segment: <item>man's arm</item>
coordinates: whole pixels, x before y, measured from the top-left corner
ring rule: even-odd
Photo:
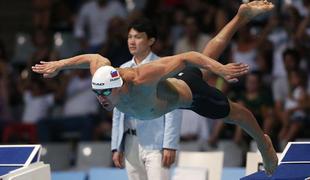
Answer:
[[[170,167],[175,161],[176,155],[176,151],[178,148],[179,141],[180,137],[180,131],[181,127],[182,113],[178,110],[174,110],[164,115],[165,120],[164,121],[165,125],[164,126],[164,130],[163,149],[163,155],[162,162],[163,166],[168,167]]]
[[[123,148],[123,144],[120,143],[124,143],[122,139],[119,138],[122,137],[124,132],[119,128],[123,128],[120,124],[123,120],[121,116],[122,116],[120,111],[116,108],[115,107],[113,111],[112,128],[111,144],[112,156],[112,160],[115,166],[119,168],[123,168],[124,167],[123,154],[124,149]],[[119,142],[120,139],[123,142]]]
[[[90,71],[92,75],[93,75],[98,68],[102,66],[109,65],[111,65],[110,61],[106,58],[98,54],[83,54],[85,55],[80,55],[65,59],[63,59],[56,61],[48,61],[50,62],[41,61],[40,64],[36,64],[35,66],[32,66],[32,70],[37,73],[43,74],[44,77],[53,77],[57,75],[60,70],[67,69],[74,69],[81,68],[86,69],[90,68]]]
[[[251,1],[253,2],[242,4],[240,7],[237,14],[213,39],[211,39],[204,49],[203,54],[209,57],[214,59],[218,59],[221,54],[225,49],[230,42],[230,41],[232,37],[239,28],[248,22],[255,17],[266,12],[271,10],[273,8],[273,4],[271,2],[265,1]]]
[[[200,53],[191,51],[192,52],[188,52],[172,56],[161,58],[159,60],[146,64],[144,64],[136,68],[135,69],[135,73],[134,82],[137,84],[151,84],[167,78],[172,77],[176,74],[182,70],[187,66],[194,66],[208,70],[214,73],[223,77],[228,81],[237,81],[236,77],[240,76],[248,72],[249,67],[245,64],[237,63],[231,63],[224,65],[215,60],[212,59]]]
[[[163,148],[172,149],[178,149],[178,145],[180,136],[180,132],[182,119],[182,112],[179,110],[174,110],[164,115],[165,121],[164,137],[163,144]]]
[[[116,108],[113,109],[112,127],[111,144],[111,150],[123,151],[123,148],[122,150],[120,146],[119,148],[119,143],[118,141],[120,133],[119,131],[120,123],[123,119],[121,117],[121,113],[123,112],[121,112]],[[121,132],[121,137],[123,134],[123,132]]]

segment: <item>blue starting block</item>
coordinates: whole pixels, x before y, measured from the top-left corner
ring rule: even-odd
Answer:
[[[0,180],[30,180],[34,179],[47,180],[51,180],[50,170],[50,166],[39,161],[40,160],[41,146],[39,145],[0,145]]]
[[[282,154],[281,155],[280,162],[278,167],[272,176],[267,176],[264,171],[260,171],[252,174],[243,178],[240,179],[243,180],[281,180],[304,180],[309,178],[310,180],[310,142],[290,142],[285,148]]]

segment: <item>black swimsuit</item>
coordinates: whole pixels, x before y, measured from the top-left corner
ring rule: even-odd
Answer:
[[[190,107],[183,109],[188,109],[193,111],[205,117],[214,119],[218,119],[222,118],[227,117],[230,111],[230,107],[229,105],[228,98],[219,90],[209,85],[203,80],[202,73],[199,68],[192,67],[188,67],[173,77],[182,80],[189,86],[192,92],[193,97],[193,101]]]

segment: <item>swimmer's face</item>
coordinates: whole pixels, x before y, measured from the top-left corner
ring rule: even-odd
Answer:
[[[118,95],[116,88],[112,88],[114,89],[95,90],[93,90],[95,93],[99,102],[105,110],[110,111],[112,111],[116,104],[118,100]]]
[[[150,51],[151,49],[151,47],[155,41],[155,39],[153,38],[149,38],[145,32],[139,32],[132,28],[131,28],[128,33],[128,47],[131,54],[135,56],[143,54]]]

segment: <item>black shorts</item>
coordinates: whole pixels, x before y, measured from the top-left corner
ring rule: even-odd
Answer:
[[[187,67],[181,72],[174,76],[174,78],[182,80],[190,87],[193,97],[193,101],[190,107],[183,109],[188,109],[193,111],[200,115],[208,118],[217,119],[223,118],[228,116],[230,109],[228,98],[219,90],[209,85],[203,79],[201,70],[197,68],[193,67]]]

